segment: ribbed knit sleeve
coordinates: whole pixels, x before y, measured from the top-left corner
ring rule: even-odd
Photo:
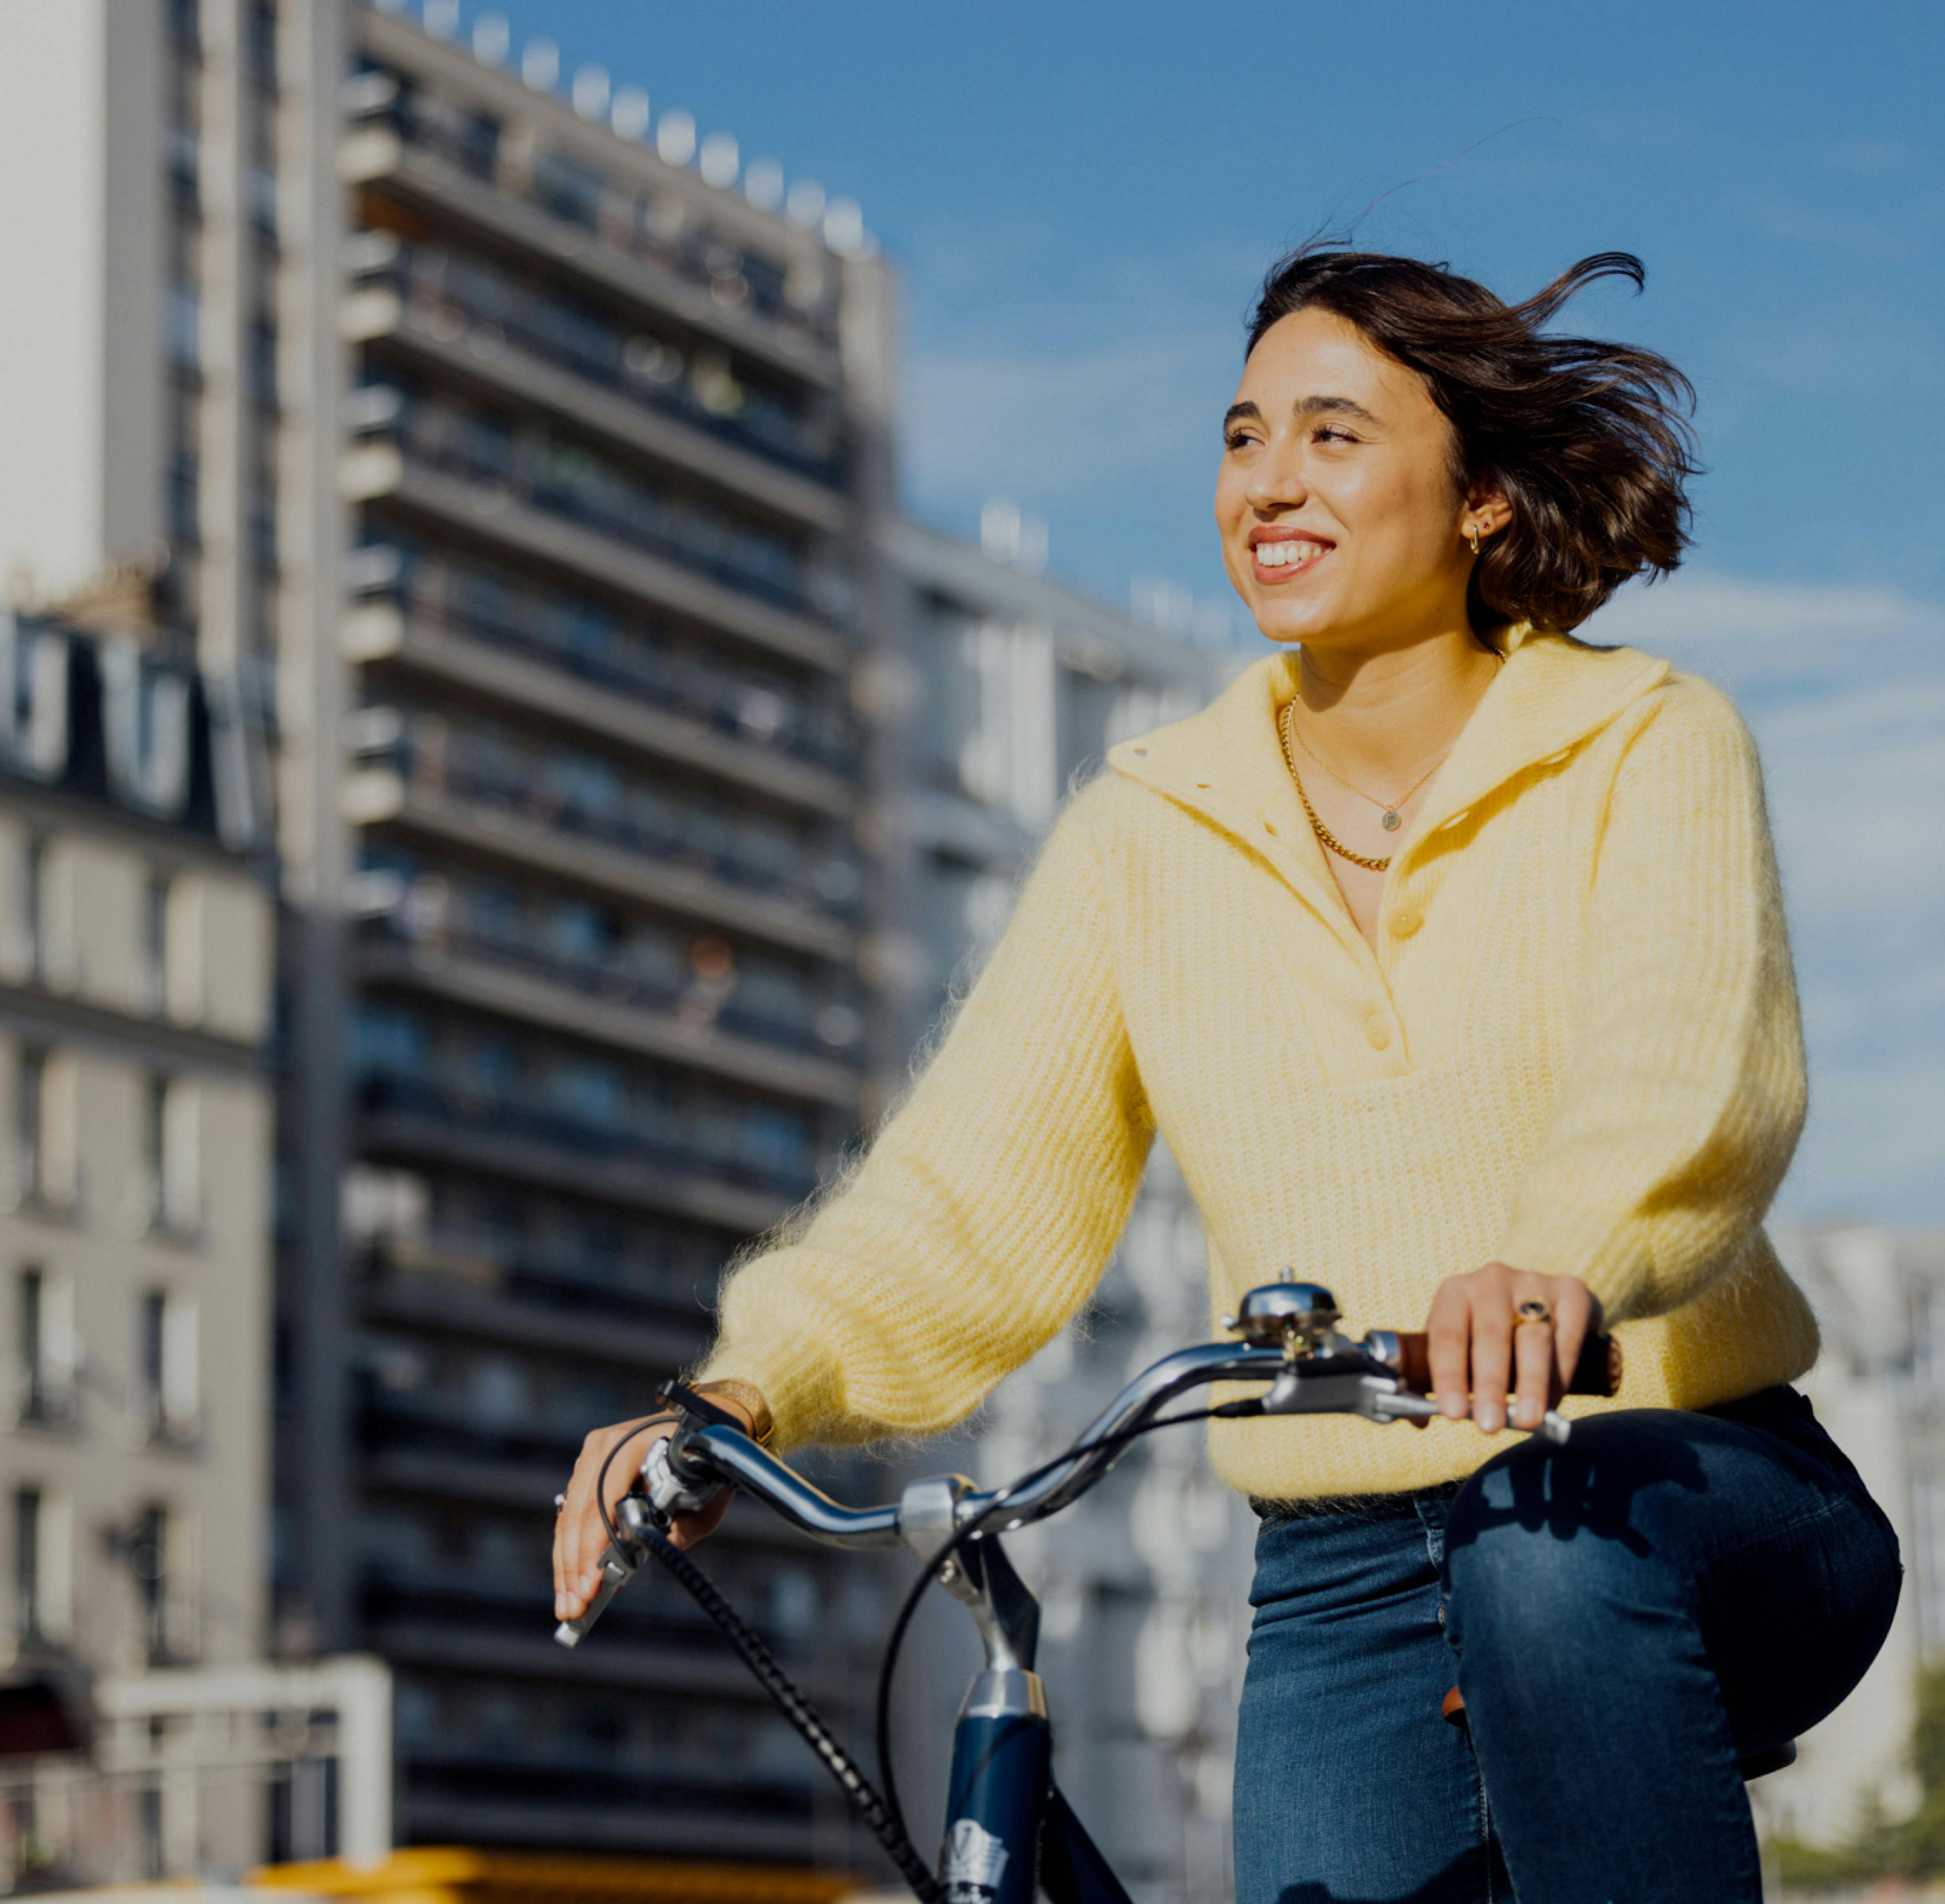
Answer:
[[[1731,1267],[1772,1197],[1793,1152],[1805,1110],[1805,1080],[1801,1031],[1777,880],[1753,743],[1728,701],[1704,682],[1678,677],[1659,692],[1654,714],[1633,736],[1617,774],[1596,861],[1584,932],[1586,951],[1566,1089],[1545,1141],[1520,1183],[1498,1254],[1515,1268],[1582,1277],[1601,1299],[1611,1322],[1663,1314],[1694,1299]]]
[[[1053,831],[1021,894],[1009,926],[941,1047],[852,1175],[821,1205],[798,1239],[754,1259],[729,1280],[707,1375],[754,1382],[772,1406],[778,1447],[935,1433],[969,1416],[998,1380],[1042,1347],[1076,1311],[1096,1285],[1127,1217],[1152,1136],[1152,1124],[1137,1078],[1114,975],[1102,867],[1087,838],[1085,793]]]

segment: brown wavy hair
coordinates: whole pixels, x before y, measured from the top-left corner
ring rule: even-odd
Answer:
[[[1521,619],[1555,632],[1577,627],[1631,577],[1661,578],[1677,567],[1688,544],[1691,510],[1685,484],[1696,472],[1693,385],[1667,359],[1641,347],[1551,333],[1545,328],[1575,292],[1600,278],[1621,277],[1641,288],[1645,269],[1633,254],[1608,251],[1583,259],[1524,303],[1509,306],[1483,285],[1439,265],[1313,240],[1281,259],[1268,274],[1247,327],[1249,351],[1279,319],[1308,307],[1324,308],[1352,324],[1377,348],[1419,374],[1452,428],[1454,479],[1463,492],[1477,483],[1499,488],[1512,507],[1512,520],[1481,550],[1469,584],[1469,613],[1476,631]]]

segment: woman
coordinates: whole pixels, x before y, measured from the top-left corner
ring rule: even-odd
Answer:
[[[1805,1098],[1798,1014],[1754,750],[1727,701],[1657,658],[1568,636],[1627,578],[1672,570],[1685,544],[1686,381],[1657,356],[1541,329],[1580,285],[1641,268],[1625,255],[1590,258],[1517,308],[1439,266],[1308,247],[1268,277],[1225,428],[1215,508],[1229,575],[1276,653],[1197,716],[1118,747],[1053,830],[1003,939],[941,1049],[855,1172],[796,1232],[730,1280],[707,1376],[775,1446],[935,1433],[961,1419],[1077,1311],[1103,1270],[1157,1131],[1176,1155],[1207,1224],[1213,1310],[1287,1269],[1329,1283],[1360,1326],[1427,1316],[1441,1419],[1419,1435],[1345,1419],[1219,1425],[1212,1456],[1262,1517],[1238,1762],[1236,1871],[1241,1904],[1520,1897],[1529,1904],[1757,1899],[1758,1859],[1740,1761],[1814,1724],[1856,1684],[1888,1628],[1900,1579],[1889,1526],[1790,1388],[1817,1353],[1815,1324],[1759,1227],[1798,1136]],[[1537,1426],[1595,1326],[1619,1331],[1628,1371],[1617,1404],[1585,1406],[1570,1447],[1496,1436]],[[585,1604],[602,1541],[593,1477],[624,1425],[589,1437],[556,1539],[562,1613]],[[1456,1674],[1468,1729],[1438,1714]]]

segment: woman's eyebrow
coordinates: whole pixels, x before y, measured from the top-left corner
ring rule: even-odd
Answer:
[[[1300,399],[1293,407],[1297,416],[1310,416],[1321,414],[1336,414],[1354,417],[1375,427],[1382,427],[1382,420],[1355,400],[1345,396],[1332,395],[1315,395]],[[1224,427],[1241,420],[1262,421],[1262,411],[1253,401],[1245,400],[1231,405],[1223,417]]]
[[[1315,395],[1301,399],[1294,407],[1296,414],[1302,417],[1326,413],[1350,415],[1376,427],[1381,424],[1381,420],[1361,405],[1344,396]]]

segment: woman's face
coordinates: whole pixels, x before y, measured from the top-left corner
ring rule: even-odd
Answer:
[[[1462,528],[1475,519],[1452,476],[1450,429],[1419,374],[1379,351],[1349,321],[1313,306],[1278,320],[1251,352],[1228,417],[1214,506],[1228,575],[1264,635],[1274,641],[1344,647],[1389,647],[1465,624],[1465,597],[1472,560]]]

